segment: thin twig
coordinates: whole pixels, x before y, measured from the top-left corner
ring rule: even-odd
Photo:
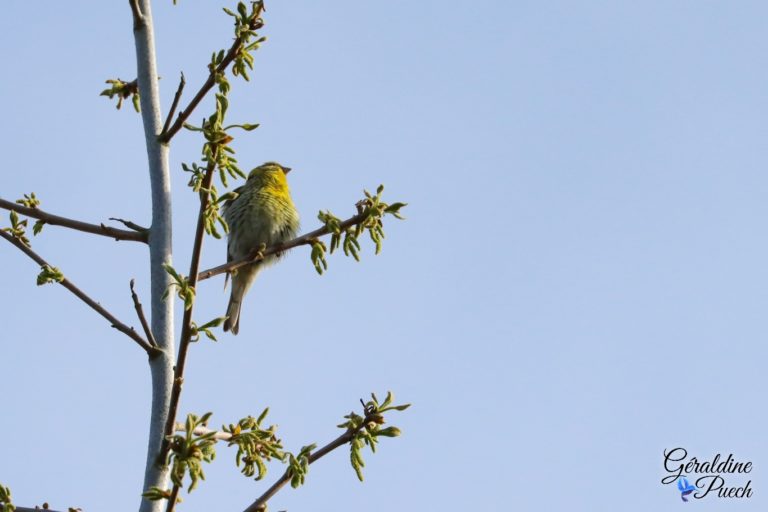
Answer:
[[[208,77],[199,90],[188,104],[186,108],[180,111],[176,120],[168,130],[164,130],[159,137],[159,140],[164,143],[168,143],[173,137],[179,131],[198,105],[215,84],[215,79],[218,74],[224,71],[234,61],[241,49],[243,42],[243,37],[237,37],[223,59],[221,63],[210,72]],[[261,8],[251,20],[250,28],[255,31],[264,25],[259,18],[263,9],[263,2]]]
[[[130,285],[131,293],[135,308],[141,324],[143,328],[148,341],[150,345],[154,347],[158,347],[157,343],[154,337],[150,327],[148,323],[144,314],[142,305],[139,300],[138,296],[134,290],[134,286],[135,280],[131,278]]]
[[[270,255],[288,250],[303,245],[309,245],[317,239],[330,233],[329,229],[325,226],[318,229],[300,236],[285,243],[273,245],[260,252],[256,248],[245,258],[227,263],[213,268],[201,271],[197,279],[201,281],[220,274],[226,273],[253,262],[261,260]],[[342,231],[350,227],[361,223],[367,218],[367,214],[358,214],[340,223],[339,226]]]
[[[66,278],[63,278],[59,283],[79,298],[98,313],[110,322],[112,327],[122,332],[132,339],[147,352],[150,357],[156,354],[158,350],[141,337],[134,329],[121,322],[98,303],[87,295]],[[20,241],[4,231],[0,231],[0,235],[18,248],[42,267],[51,267],[44,259]]]
[[[145,233],[149,231],[149,228],[144,227],[135,223],[131,221],[119,218],[112,218],[112,217],[108,220],[113,220],[119,222],[123,224],[130,229],[138,232]]]
[[[172,103],[171,108],[165,122],[162,132],[164,134],[168,132],[170,124],[178,106],[185,84],[185,77],[182,71],[179,85],[176,92]]]
[[[213,438],[218,441],[228,441],[232,438],[232,434],[225,432],[209,429],[205,427],[196,427],[193,431],[194,435],[200,436],[212,433],[214,433]],[[186,428],[184,424],[176,422],[175,425],[174,431],[179,432],[186,432]]]
[[[48,224],[66,227],[80,231],[86,232],[120,240],[134,241],[147,243],[148,237],[147,232],[140,232],[124,230],[103,225],[105,224],[96,225],[48,213],[38,208],[31,208],[9,201],[0,198],[0,208],[17,212],[22,215],[40,220]]]
[[[178,495],[180,490],[180,485],[174,484],[172,488],[171,494],[169,498],[167,503],[166,512],[173,512],[177,503],[178,499]]]
[[[56,512],[55,510],[48,508],[37,507],[33,508],[25,507],[15,506],[14,510],[17,512],[39,512],[43,511],[50,512]],[[4,506],[0,503],[0,511],[5,510]],[[74,510],[71,507],[70,510]]]
[[[193,303],[184,312],[182,323],[182,330],[180,338],[179,352],[177,357],[171,394],[168,417],[165,432],[165,437],[161,451],[161,458],[167,454],[170,445],[168,437],[173,434],[183,381],[186,358],[192,335],[192,325]],[[200,190],[200,204],[189,272],[189,286],[194,289],[197,284],[200,258],[204,236],[205,214],[210,198],[210,189],[215,167],[215,154],[209,163]]]
[[[308,459],[309,464],[313,463],[337,448],[350,442],[357,433],[364,428],[372,419],[367,414],[360,426],[355,429],[347,431],[323,447],[311,453]],[[246,508],[244,512],[263,512],[266,508],[267,502],[289,482],[292,476],[290,469],[287,469],[280,478],[257,499],[250,505]]]

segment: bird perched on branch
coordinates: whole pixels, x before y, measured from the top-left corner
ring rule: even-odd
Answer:
[[[224,206],[224,217],[229,226],[227,253],[227,261],[239,260],[246,257],[263,244],[268,247],[274,244],[286,242],[295,237],[299,227],[299,216],[291,197],[286,177],[290,169],[274,162],[267,162],[251,171],[245,184],[234,191],[239,195],[234,199],[226,202]],[[222,329],[238,335],[242,302],[244,297],[260,270],[275,261],[280,255],[270,255],[261,260],[233,270],[231,294],[224,324]]]

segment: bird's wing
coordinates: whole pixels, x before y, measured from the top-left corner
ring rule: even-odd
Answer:
[[[226,272],[225,275],[224,290],[226,290],[230,276],[230,272]],[[228,250],[227,252],[227,263],[229,263],[232,259],[230,254]]]
[[[236,188],[232,191],[236,196],[225,201],[223,207],[225,213],[226,215],[226,211],[242,192],[244,188],[244,185]],[[227,250],[227,263],[231,262],[233,259],[230,248],[230,242],[228,239]],[[230,272],[226,272],[225,278],[224,289],[226,290],[230,275]]]

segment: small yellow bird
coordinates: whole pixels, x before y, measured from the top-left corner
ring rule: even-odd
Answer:
[[[244,258],[263,244],[268,247],[274,244],[285,242],[295,238],[299,228],[299,216],[291,197],[286,176],[291,169],[274,162],[268,162],[250,171],[246,184],[234,190],[239,196],[224,204],[224,217],[229,226],[227,253],[227,262]],[[238,335],[242,300],[261,269],[277,260],[280,255],[271,255],[262,260],[236,269],[233,273],[231,294],[223,327],[224,332],[231,330],[233,334]]]

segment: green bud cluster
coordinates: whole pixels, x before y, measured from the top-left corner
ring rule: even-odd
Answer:
[[[341,247],[345,255],[353,257],[356,261],[360,261],[359,252],[362,248],[358,238],[367,231],[376,248],[374,254],[380,254],[384,237],[383,222],[383,216],[391,215],[398,219],[405,219],[400,214],[400,210],[408,204],[397,202],[389,204],[382,201],[381,196],[384,190],[384,186],[380,185],[375,196],[364,189],[365,198],[356,204],[358,212],[354,222],[345,227],[341,220],[329,211],[319,211],[318,218],[324,225],[326,230],[331,234],[330,253]],[[325,256],[328,249],[324,242],[317,240],[312,240],[311,260],[318,274],[322,275],[328,266]]]
[[[135,80],[131,82],[125,82],[119,79],[109,79],[104,82],[111,85],[100,93],[100,96],[106,96],[111,99],[116,96],[118,101],[116,107],[119,110],[122,106],[124,100],[131,97],[134,109],[138,114],[140,111],[140,97],[138,87],[138,82]]]
[[[170,292],[174,287],[177,291],[177,296],[183,301],[186,310],[192,307],[196,294],[195,288],[190,285],[188,278],[178,273],[171,264],[164,264],[163,266],[167,273],[173,278],[173,282],[167,288],[163,295],[163,299],[167,298]]]
[[[380,404],[375,394],[371,394],[372,399],[364,404],[364,417],[353,412],[344,417],[347,421],[337,426],[345,429],[353,435],[350,444],[350,462],[359,480],[363,481],[362,469],[365,465],[362,455],[362,449],[368,445],[374,454],[379,437],[398,437],[402,432],[396,427],[381,428],[381,424],[385,423],[383,413],[392,410],[403,411],[410,407],[410,404],[392,405],[395,396],[389,391],[384,401]]]
[[[277,426],[273,425],[266,429],[261,429],[261,424],[268,414],[269,409],[265,408],[263,412],[256,418],[249,416],[240,420],[237,424],[232,424],[223,427],[223,431],[231,435],[227,446],[237,446],[235,461],[238,468],[242,466],[241,473],[247,477],[253,477],[257,480],[261,480],[267,473],[266,463],[274,458],[283,461],[286,455],[282,450],[282,445],[275,433]]]
[[[0,509],[4,512],[14,512],[17,508],[12,504],[11,497],[11,492],[9,488],[4,486],[0,483]]]

